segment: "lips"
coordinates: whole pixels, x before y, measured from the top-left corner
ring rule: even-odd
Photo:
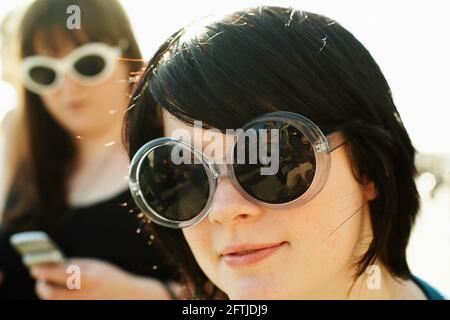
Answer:
[[[84,104],[83,101],[79,100],[75,101],[71,101],[69,104],[70,108],[73,109],[78,109],[82,108]]]
[[[279,242],[281,243],[263,244],[246,244],[234,246],[230,246],[222,252],[220,256],[223,262],[228,266],[232,268],[236,268],[254,265],[255,264],[268,258],[288,244],[285,242]]]
[[[71,96],[64,97],[62,102],[63,102],[64,105],[71,109],[79,109],[84,107],[85,105],[86,107],[86,102],[89,101],[89,97],[85,96],[75,96],[71,95]]]

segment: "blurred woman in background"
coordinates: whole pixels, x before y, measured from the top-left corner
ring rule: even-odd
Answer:
[[[24,147],[15,157],[16,161],[7,165],[11,168],[11,181],[2,219],[0,246],[0,270],[3,274],[3,282],[0,286],[0,297],[10,299],[39,297],[48,299],[169,298],[174,295],[169,283],[176,278],[176,271],[158,248],[158,242],[152,234],[138,234],[141,223],[137,218],[127,185],[129,159],[120,142],[121,124],[129,101],[130,77],[142,67],[140,52],[126,15],[116,0],[37,0],[27,9],[20,26],[21,76],[24,87],[21,108],[14,113],[6,136],[19,138]],[[67,290],[66,285],[66,265],[44,265],[33,268],[30,275],[7,241],[13,233],[39,229],[48,233],[68,257],[83,257],[67,261],[81,268],[81,290]],[[69,29],[67,8],[74,5],[80,8],[81,29]],[[7,152],[16,153],[16,145],[9,145]]]

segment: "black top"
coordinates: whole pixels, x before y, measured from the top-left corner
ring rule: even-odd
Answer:
[[[136,215],[136,210],[129,212],[136,208],[128,190],[118,195],[90,206],[72,208],[62,215],[59,221],[57,235],[53,240],[57,243],[67,257],[95,258],[107,261],[131,273],[152,277],[162,280],[176,279],[175,267],[170,267],[160,250],[156,247],[155,240],[149,232],[137,233],[140,223]],[[9,244],[9,234],[0,228],[0,270],[3,274],[3,284],[0,284],[0,299],[37,299],[34,288],[34,281],[30,276],[28,271],[22,263],[21,258]]]

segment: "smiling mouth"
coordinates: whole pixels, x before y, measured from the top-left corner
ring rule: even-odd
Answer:
[[[221,259],[228,267],[235,268],[250,266],[262,261],[271,256],[289,243],[285,242],[282,242],[276,244],[256,246],[241,246],[234,249],[226,250],[220,257]]]

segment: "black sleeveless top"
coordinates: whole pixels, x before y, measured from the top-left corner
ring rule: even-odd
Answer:
[[[179,279],[175,268],[170,264],[157,245],[157,241],[151,233],[137,231],[142,226],[136,215],[136,207],[128,189],[118,195],[90,206],[78,207],[73,208],[61,215],[58,224],[57,236],[53,239],[60,247],[63,252],[67,257],[94,258],[108,261],[124,270],[136,274],[155,278],[163,281]],[[11,235],[0,227],[0,270],[3,274],[3,283],[0,283],[0,299],[36,299],[34,281],[30,276],[28,270],[22,263],[21,258],[9,244],[9,239]]]

